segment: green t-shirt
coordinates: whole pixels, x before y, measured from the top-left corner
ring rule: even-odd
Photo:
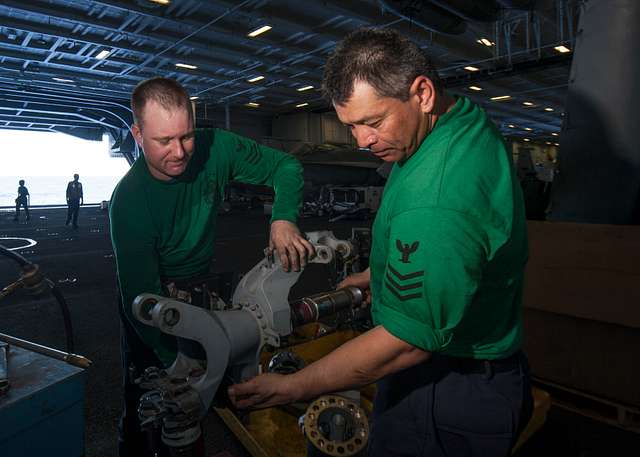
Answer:
[[[371,257],[372,316],[375,322],[397,337],[421,349],[457,357],[492,359],[509,356],[520,347],[522,338],[521,309],[524,270],[528,255],[526,224],[523,200],[510,155],[499,132],[481,108],[464,98],[459,98],[453,107],[439,118],[432,132],[426,137],[417,151],[404,162],[395,164],[385,188],[383,199],[374,224]]]
[[[163,363],[171,363],[175,357],[175,339],[133,319],[130,306],[134,298],[141,293],[162,294],[162,279],[186,279],[208,272],[214,253],[217,208],[223,197],[225,186],[231,181],[272,186],[276,191],[271,220],[288,220],[295,223],[301,203],[303,182],[301,165],[294,157],[223,130],[213,129],[196,129],[194,153],[187,168],[179,178],[168,181],[157,180],[150,174],[143,154],[133,165],[114,190],[110,207],[111,236],[116,259],[118,278],[125,314],[145,343],[154,350]]]

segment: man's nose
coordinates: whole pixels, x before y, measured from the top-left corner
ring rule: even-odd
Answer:
[[[178,159],[182,159],[185,155],[185,151],[184,147],[182,143],[183,142],[178,139],[177,139],[173,141],[172,149],[173,155],[173,156]]]
[[[377,136],[373,130],[365,126],[360,127],[356,127],[354,134],[359,148],[369,148],[378,141]]]

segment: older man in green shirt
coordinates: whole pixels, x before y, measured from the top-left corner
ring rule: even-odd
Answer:
[[[134,115],[133,134],[143,153],[119,183],[112,197],[110,209],[112,243],[115,251],[123,328],[123,354],[125,405],[121,426],[119,455],[144,456],[144,442],[136,412],[140,391],[132,382],[132,373],[138,375],[149,366],[169,365],[176,357],[176,340],[154,328],[139,323],[132,317],[131,302],[140,293],[169,294],[182,285],[208,274],[213,260],[217,209],[223,198],[225,186],[231,181],[272,186],[275,190],[269,246],[276,251],[285,270],[302,268],[314,249],[296,227],[303,186],[301,166],[294,158],[282,152],[262,146],[253,141],[220,129],[194,129],[193,116],[188,94],[178,82],[165,78],[154,78],[138,84],[132,95],[132,108]]]
[[[343,284],[371,290],[373,329],[348,342],[324,358],[291,375],[266,374],[229,388],[230,397],[237,407],[264,407],[313,398],[323,393],[347,390],[377,381],[369,456],[507,456],[531,413],[532,405],[526,358],[520,350],[522,337],[521,304],[524,269],[528,253],[523,201],[509,153],[499,132],[480,107],[463,97],[455,98],[442,90],[427,56],[418,46],[391,30],[361,29],[349,35],[336,49],[325,67],[324,88],[341,121],[350,128],[359,146],[385,161],[394,163],[373,228],[370,269],[346,279]]]

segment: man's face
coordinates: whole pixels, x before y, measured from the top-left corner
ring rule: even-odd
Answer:
[[[426,133],[422,127],[424,122],[423,111],[420,98],[410,92],[409,100],[405,101],[394,98],[380,97],[372,86],[365,82],[355,81],[352,96],[345,105],[335,105],[336,112],[340,121],[349,127],[360,148],[371,148],[373,154],[386,162],[396,162],[404,160],[414,153],[420,145]]]
[[[145,158],[150,172],[155,178],[165,181],[180,176],[186,169],[193,152],[194,144],[194,136],[193,121],[187,109],[179,109],[167,110],[152,100],[147,102],[144,108],[140,124],[133,124],[132,129],[134,137],[139,145],[143,149]]]

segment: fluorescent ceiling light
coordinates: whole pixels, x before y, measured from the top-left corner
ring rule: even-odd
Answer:
[[[524,129],[524,130],[529,131],[533,131],[533,129],[531,128],[527,127],[525,128]]]
[[[491,45],[495,44],[486,38],[480,38],[482,39],[478,39],[477,42],[478,43],[482,44],[488,47],[493,46]]]
[[[513,124],[509,124],[508,127],[510,128],[514,128],[517,127]]]
[[[57,77],[53,77],[52,79],[58,82],[67,83],[74,83],[74,81],[69,79],[61,78]]]
[[[526,101],[522,103],[524,104],[522,105],[528,106],[532,106],[535,104],[532,102]]]
[[[560,53],[567,53],[571,52],[571,49],[566,46],[562,45],[560,45],[553,48]]]
[[[554,136],[558,136],[559,134],[555,132],[552,132],[551,135]]]
[[[482,91],[482,88],[477,86],[472,86],[474,85],[470,86],[469,87],[470,90],[478,91]]]
[[[464,69],[468,71],[474,72],[479,70],[480,69],[474,66],[465,66]]]
[[[249,102],[245,104],[246,106],[254,108],[258,107],[261,105],[258,103],[253,102]]]
[[[265,78],[265,77],[261,75],[248,79],[247,81],[250,83],[256,82],[261,80]]]
[[[272,27],[268,25],[265,25],[249,33],[248,34],[249,37],[255,37],[272,29]]]
[[[149,0],[150,2],[159,4],[164,5],[166,5],[170,3],[170,0]]]
[[[105,49],[101,51],[94,57],[97,59],[101,60],[107,57],[111,52],[111,51]]]
[[[554,110],[553,108],[549,107],[545,107],[544,110],[548,112],[553,112]]]
[[[499,96],[491,97],[490,100],[494,101],[498,101],[507,100],[511,98],[511,96],[507,95],[503,95],[505,96]]]
[[[197,96],[192,96],[191,95],[190,100],[196,100],[200,98]]]
[[[529,142],[531,140],[528,138],[524,138],[525,143],[526,142]]]
[[[183,63],[176,63],[175,66],[178,67],[188,69],[195,69],[199,68],[197,66]]]
[[[557,143],[554,143],[555,146],[559,146],[559,143],[555,142]]]
[[[314,86],[310,85],[308,85],[297,89],[297,91],[301,92],[304,91],[309,90],[314,88]]]
[[[296,108],[299,108],[304,107],[309,105],[309,103],[305,102],[303,103],[298,104],[297,103]]]
[[[552,145],[552,143],[548,141],[546,141],[545,144],[548,145]]]

